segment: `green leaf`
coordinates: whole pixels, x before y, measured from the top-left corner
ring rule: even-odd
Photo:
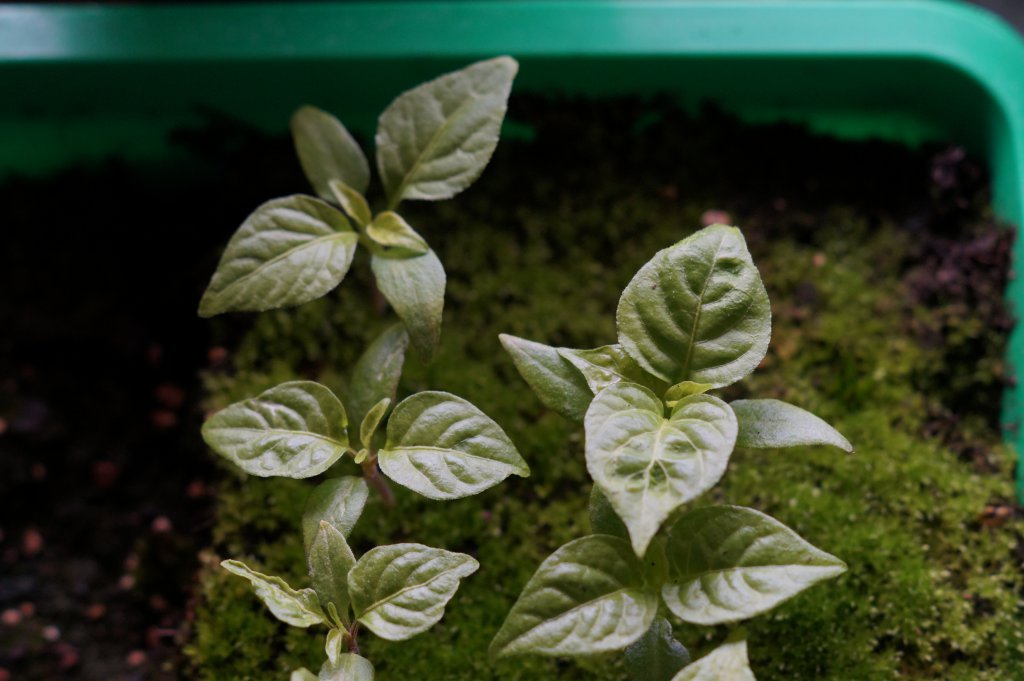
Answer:
[[[294,590],[281,578],[262,574],[254,571],[239,560],[226,560],[220,564],[227,570],[250,581],[256,594],[278,619],[290,625],[303,628],[326,622],[326,618],[313,589]]]
[[[368,411],[360,426],[360,439],[364,447],[371,447],[373,437],[377,429],[391,404],[390,398],[384,398]]]
[[[687,666],[674,677],[671,681],[756,681],[755,677],[749,666],[746,640],[741,640],[734,642],[728,642],[722,645],[703,658]]]
[[[439,339],[441,328],[446,276],[442,265],[434,252],[430,249],[425,254],[408,258],[393,258],[374,254],[371,258],[371,266],[379,289],[405,325],[414,348],[427,359],[432,357]]]
[[[502,333],[499,338],[503,346],[511,357],[519,373],[544,405],[572,421],[581,422],[593,396],[584,377],[574,365],[560,354],[559,349]]]
[[[366,233],[374,242],[388,249],[392,249],[389,253],[405,255],[421,255],[427,252],[429,248],[425,240],[397,213],[390,211],[384,211],[376,216],[367,228]]]
[[[340,180],[360,193],[365,192],[369,184],[369,164],[362,150],[341,122],[331,114],[312,106],[303,106],[295,112],[291,120],[291,128],[295,148],[305,175],[318,195],[325,199],[334,198],[328,183],[334,179]]]
[[[730,404],[737,416],[739,427],[737,446],[756,448],[779,448],[810,445],[830,445],[850,453],[854,449],[847,439],[822,419],[796,406],[774,399],[736,400]]]
[[[394,400],[401,375],[409,340],[409,337],[402,324],[394,324],[381,333],[362,354],[355,365],[349,387],[347,403],[353,424],[361,424],[366,415],[383,398]]]
[[[290,681],[318,681],[318,677],[308,670],[304,668],[300,668],[291,672]]]
[[[314,539],[319,531],[321,520],[329,523],[346,537],[350,534],[361,514],[368,498],[369,491],[366,483],[362,477],[345,476],[326,480],[313,489],[307,501],[302,520],[305,551],[308,553]]]
[[[364,196],[358,191],[341,181],[336,179],[330,181],[328,185],[334,200],[359,227],[365,227],[372,221],[372,214],[369,206]]]
[[[589,516],[592,534],[606,534],[629,540],[628,530],[613,508],[610,502],[598,486],[593,485],[589,503]]]
[[[641,638],[625,649],[625,658],[627,671],[630,681],[670,681],[677,672],[690,662],[690,655],[684,646],[675,639],[671,624],[665,618],[658,618]]]
[[[354,653],[339,654],[337,664],[332,664],[330,660],[324,663],[317,677],[318,681],[374,681],[374,669],[370,661]]]
[[[199,315],[205,318],[232,311],[259,311],[301,304],[321,297],[340,284],[351,264],[359,238],[343,214],[325,202],[306,196],[294,195],[265,202],[250,215],[232,237],[200,302]]]
[[[372,549],[363,555],[349,574],[348,583],[356,618],[377,635],[391,641],[405,640],[428,629],[441,619],[446,605],[458,588],[461,580],[477,570],[480,564],[470,556],[416,544],[396,544]]]
[[[663,400],[667,407],[671,408],[675,406],[680,400],[692,395],[703,394],[710,390],[713,386],[709,384],[703,384],[690,381],[683,381],[672,386],[665,392]]]
[[[386,446],[377,453],[380,469],[392,480],[428,498],[447,500],[474,495],[497,484],[512,474],[529,477],[529,468],[501,427],[466,400],[445,392],[427,391],[412,395],[397,406],[388,421]]]
[[[559,354],[574,365],[584,376],[592,393],[596,394],[610,385],[620,382],[635,383],[649,388],[657,394],[663,393],[666,387],[665,383],[649,374],[641,367],[618,345],[610,345],[588,350],[581,350],[562,348],[558,350]]]
[[[249,474],[262,477],[277,476],[295,478],[307,478],[324,472],[346,452],[348,444],[346,413],[340,401],[326,387],[310,381],[293,381],[276,386],[255,397],[229,406],[208,419],[202,427],[203,438],[210,447]]]
[[[768,516],[752,509],[733,506],[716,506],[694,510],[681,517],[670,530],[666,548],[669,561],[669,579],[662,589],[662,595],[670,610],[683,620],[697,624],[712,625],[745,619],[764,612],[820,581],[845,573],[846,567],[841,560],[814,547],[784,525]]]
[[[344,630],[336,628],[331,628],[327,634],[325,644],[325,651],[330,665],[337,666],[340,660],[339,660],[347,635]]]
[[[378,167],[391,207],[405,199],[437,200],[450,198],[466,188],[479,177],[496,147],[512,83],[518,69],[516,61],[507,56],[476,63],[462,70],[447,74],[404,93],[395,99],[379,117],[376,139]]]
[[[490,646],[491,655],[503,656],[530,653],[545,655],[581,655],[622,649],[635,641],[651,626],[658,609],[657,595],[645,586],[643,567],[626,540],[606,535],[592,535],[575,540],[561,547],[545,560],[528,582]]]
[[[756,368],[766,353],[771,332],[771,312],[767,293],[739,230],[721,225],[713,225],[658,253],[635,275],[622,294],[617,311],[619,343],[647,371],[670,383],[686,380],[722,387],[740,380]]]
[[[668,418],[663,417],[664,405],[653,393],[639,385],[619,382],[609,386],[596,396],[585,417],[587,468],[628,529],[634,549],[640,557],[661,525],[675,509],[711,488],[723,475],[734,445],[737,429],[736,419],[727,403],[708,395],[694,395],[679,401]]]
[[[348,624],[347,618],[349,602],[349,595],[347,585],[347,574],[357,562],[342,533],[326,521],[321,520],[318,532],[310,548],[307,560],[308,571],[312,586],[323,608],[333,603],[344,624]]]

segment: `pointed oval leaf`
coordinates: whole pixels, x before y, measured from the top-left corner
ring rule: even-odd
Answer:
[[[322,473],[346,452],[348,444],[346,413],[340,401],[325,387],[312,381],[293,381],[276,386],[253,398],[231,405],[212,416],[202,427],[203,438],[210,447],[249,474],[262,477],[277,476],[295,478],[307,478]]]
[[[749,666],[746,640],[724,643],[706,656],[686,667],[675,676],[671,681],[756,681],[755,677]]]
[[[351,476],[344,476],[339,478],[328,479],[321,483],[311,492],[305,507],[302,522],[305,549],[307,554],[319,530],[321,520],[328,522],[345,537],[349,535],[361,515],[369,495],[368,486],[363,478]]]
[[[335,628],[331,628],[327,634],[325,644],[325,651],[330,665],[337,666],[341,660],[339,660],[347,636],[346,632],[341,629]]]
[[[635,275],[622,294],[617,310],[619,343],[647,371],[670,383],[686,380],[721,387],[738,381],[754,370],[766,354],[771,332],[771,312],[767,293],[739,230],[732,227],[713,225],[658,253]]]
[[[544,405],[576,423],[581,421],[593,396],[584,377],[572,363],[561,355],[557,348],[502,333],[499,338],[503,346],[512,358],[519,373]]]
[[[445,392],[427,391],[410,396],[396,407],[388,422],[386,446],[377,454],[380,469],[392,480],[429,498],[447,500],[474,495],[497,484],[512,474],[529,477],[529,468],[500,426],[466,400]]]
[[[812,546],[783,524],[753,509],[733,506],[718,506],[698,509],[685,514],[670,530],[666,549],[669,560],[669,579],[662,589],[662,595],[670,610],[683,620],[697,624],[712,625],[749,618],[768,610],[816,583],[842,574],[847,568],[841,560]]]
[[[312,625],[326,622],[326,618],[313,589],[308,588],[300,590],[293,589],[280,577],[266,575],[253,570],[240,561],[234,560],[227,560],[220,563],[223,568],[250,581],[256,594],[278,619],[290,625],[304,628]]]
[[[477,63],[414,88],[397,97],[379,117],[376,139],[378,167],[391,207],[406,199],[438,200],[450,198],[466,188],[479,177],[496,147],[512,83],[518,69],[516,61],[507,56]]]
[[[334,197],[328,183],[334,179],[340,180],[360,193],[365,192],[369,184],[369,164],[362,150],[343,124],[334,116],[313,106],[302,106],[291,118],[291,128],[295,148],[304,173],[318,195],[329,200]]]
[[[691,395],[704,394],[714,386],[708,384],[697,383],[690,381],[683,381],[670,387],[664,394],[663,400],[668,408],[672,408],[682,399]]]
[[[300,668],[291,672],[290,681],[318,681],[318,676],[304,668]]]
[[[329,660],[325,662],[316,678],[320,681],[374,681],[374,669],[372,664],[365,658],[353,653],[346,653],[338,656],[337,662],[333,663]]]
[[[620,382],[636,383],[650,389],[657,394],[662,394],[667,387],[664,382],[649,374],[634,361],[619,345],[615,344],[587,350],[563,348],[558,349],[559,354],[574,365],[584,376],[591,391],[595,395],[608,386]]]
[[[384,398],[371,408],[362,421],[360,428],[360,439],[362,444],[366,447],[371,447],[373,437],[376,431],[390,406],[391,402],[390,398]]]
[[[826,422],[813,414],[796,406],[774,399],[736,400],[730,404],[737,416],[739,427],[737,446],[756,448],[778,448],[817,445],[830,445],[850,453],[854,449],[847,439]]]
[[[631,681],[671,681],[677,672],[689,663],[691,659],[687,649],[675,639],[671,624],[665,618],[658,618],[641,638],[626,648],[625,655],[627,672]]]
[[[470,556],[417,544],[397,544],[373,548],[362,557],[348,575],[349,589],[356,618],[378,636],[392,641],[405,640],[428,629],[441,619],[446,605],[458,588],[461,580],[477,570],[480,564]]]
[[[605,389],[594,398],[585,418],[587,469],[629,530],[632,543],[638,555],[643,555],[649,542],[661,525],[675,509],[710,489],[723,475],[735,442],[737,426],[735,417],[726,403],[710,395],[694,395],[679,401],[668,418],[663,417],[664,405],[648,389],[632,383],[616,383]]]
[[[442,264],[432,250],[428,250],[425,254],[406,258],[392,258],[374,254],[371,258],[371,265],[378,288],[391,305],[404,324],[414,348],[427,359],[432,357],[439,339],[441,329],[446,277]]]
[[[592,534],[605,534],[629,540],[629,532],[615,511],[608,499],[598,486],[593,485],[589,503],[589,516]]]
[[[321,297],[340,284],[351,264],[359,238],[343,214],[325,202],[307,196],[295,195],[266,202],[249,215],[230,240],[199,306],[199,316],[206,317],[233,311],[259,311],[301,304]]]
[[[356,562],[355,556],[341,532],[325,521],[321,520],[318,532],[312,543],[307,558],[307,567],[312,586],[323,608],[333,605],[342,622],[347,625],[349,598],[347,583],[347,575]]]
[[[372,214],[369,206],[363,194],[341,181],[336,179],[330,181],[328,185],[334,201],[338,204],[351,220],[361,227],[367,226],[372,221]]]
[[[394,324],[383,331],[362,354],[354,367],[349,387],[347,403],[353,424],[361,424],[367,413],[383,398],[395,399],[409,342],[409,336],[402,324]]]
[[[421,255],[427,252],[429,248],[425,240],[397,213],[390,211],[384,211],[376,216],[366,229],[366,234],[376,243],[388,249],[392,249],[401,255]]]
[[[658,606],[657,596],[645,584],[643,567],[626,540],[606,535],[591,535],[571,542],[563,546],[545,560],[528,582],[490,646],[491,654],[501,656],[530,653],[553,656],[564,655],[581,655],[623,649],[644,634],[655,618]]]

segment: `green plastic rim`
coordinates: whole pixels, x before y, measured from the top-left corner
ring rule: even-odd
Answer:
[[[994,208],[1000,216],[1020,226],[1024,218],[1024,43],[1008,25],[982,9],[942,0],[487,0],[436,2],[271,3],[194,6],[2,5],[0,18],[0,175],[47,173],[71,163],[116,153],[127,159],[172,159],[166,132],[197,117],[197,109],[212,109],[269,130],[283,130],[294,105],[308,102],[343,112],[356,129],[368,130],[391,94],[472,59],[507,53],[521,60],[517,91],[572,92],[594,96],[669,91],[687,105],[712,100],[749,121],[795,120],[821,131],[852,138],[875,137],[915,144],[929,140],[956,140],[988,159],[992,171]],[[1001,415],[1006,439],[1024,452],[1021,396],[1015,387],[1008,390]],[[1008,366],[1024,366],[1024,328],[1010,334]],[[1024,306],[1024,280],[1014,279],[1006,292],[1015,315]],[[1024,502],[1024,467],[1018,467],[1018,497]],[[1013,257],[1019,263],[1024,244],[1018,239]]]

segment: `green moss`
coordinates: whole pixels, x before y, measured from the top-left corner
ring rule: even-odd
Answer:
[[[494,662],[486,656],[487,646],[529,575],[556,547],[587,532],[586,507],[590,485],[583,460],[581,429],[542,408],[518,376],[496,339],[500,332],[581,348],[614,341],[614,308],[623,285],[653,253],[694,231],[704,208],[725,207],[744,226],[773,301],[773,347],[761,370],[731,393],[778,397],[804,406],[835,424],[857,447],[851,456],[824,449],[736,452],[725,478],[710,499],[757,507],[777,517],[815,544],[847,560],[850,572],[749,623],[752,661],[759,679],[1024,678],[1020,593],[1024,585],[1015,555],[1020,521],[985,528],[977,520],[987,502],[1012,499],[1011,463],[985,413],[964,413],[955,432],[984,452],[993,470],[984,472],[938,438],[924,436],[931,415],[948,406],[943,389],[950,343],[988,348],[972,371],[990,386],[1002,343],[969,308],[946,345],[923,345],[915,330],[949,311],[910,305],[904,276],[916,242],[892,220],[879,220],[841,202],[818,210],[813,230],[793,224],[794,240],[773,238],[791,228],[783,211],[774,226],[765,224],[762,212],[723,192],[680,203],[660,189],[667,179],[607,165],[567,175],[525,177],[517,168],[545,168],[530,145],[511,145],[474,189],[449,204],[409,207],[409,219],[440,254],[450,277],[441,350],[430,367],[410,357],[402,390],[443,389],[467,397],[503,425],[533,469],[531,479],[514,478],[478,497],[447,503],[430,502],[398,489],[398,508],[388,511],[372,500],[352,537],[357,554],[376,544],[412,541],[473,553],[482,568],[464,583],[438,627],[410,641],[391,644],[366,635],[361,645],[383,679],[617,679],[623,677],[619,655],[577,661],[524,658]],[[302,308],[259,315],[234,356],[234,372],[208,376],[211,406],[223,405],[296,375],[314,375],[343,391],[345,369],[390,318],[376,313],[368,300],[366,263],[361,261],[337,293]],[[217,570],[213,554],[200,582],[202,598],[191,653],[202,679],[277,679],[296,666],[318,667],[322,658],[322,631],[292,629],[273,621],[242,583]],[[303,583],[299,522],[309,483],[231,476],[221,482],[214,551],[222,557],[239,557]],[[680,637],[700,653],[725,634],[679,626]],[[356,473],[354,465],[342,463],[338,471]],[[666,134],[656,124],[644,134]],[[565,191],[551,177],[565,177]]]

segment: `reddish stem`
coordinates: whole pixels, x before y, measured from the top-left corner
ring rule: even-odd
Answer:
[[[370,456],[361,464],[365,478],[370,485],[374,488],[381,498],[384,504],[388,508],[394,508],[395,504],[395,499],[392,491],[386,480],[380,473],[377,463],[377,456]]]

